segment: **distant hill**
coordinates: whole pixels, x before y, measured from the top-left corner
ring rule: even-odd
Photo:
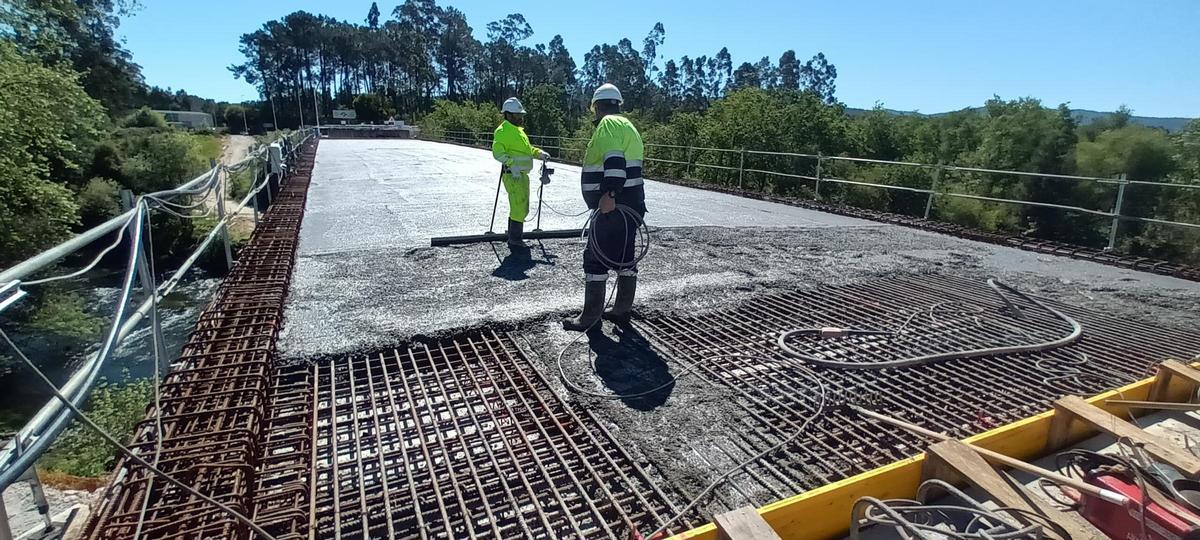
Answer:
[[[1148,127],[1164,129],[1169,132],[1174,133],[1181,131],[1193,118],[1131,116],[1130,122]],[[1071,109],[1071,114],[1080,125],[1086,125],[1101,119],[1111,116],[1112,112],[1102,112],[1083,109]],[[952,113],[946,112],[926,114],[914,111],[902,111],[890,109],[882,109],[886,112],[897,115],[931,117],[939,117]],[[852,116],[857,116],[869,113],[870,109],[846,108],[847,113]],[[982,112],[984,107],[976,107],[969,110]]]

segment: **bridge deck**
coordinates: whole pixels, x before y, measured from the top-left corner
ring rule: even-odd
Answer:
[[[558,316],[579,309],[581,241],[546,241],[526,254],[488,243],[450,248],[426,248],[429,236],[482,230],[491,209],[495,165],[485,151],[419,141],[334,141],[320,143],[279,335],[271,363],[256,359],[254,381],[267,383],[232,395],[254,402],[244,408],[207,380],[215,399],[172,401],[193,428],[225,414],[252,419],[227,434],[244,443],[235,461],[210,448],[179,456],[178,466],[212,485],[282,538],[353,536],[439,537],[556,536],[614,537],[655,528],[732,464],[783,441],[819,408],[808,380],[796,377],[773,344],[780,331],[799,326],[893,327],[912,316],[917,339],[850,340],[822,350],[826,355],[881,358],[1054,337],[1064,330],[1030,305],[1024,322],[1006,317],[983,280],[987,275],[1069,306],[1086,327],[1082,342],[1045,354],[984,358],[866,375],[825,370],[820,375],[837,400],[870,398],[890,412],[963,434],[977,432],[1041,407],[1060,392],[1089,393],[1140,377],[1146,367],[1168,356],[1189,356],[1200,350],[1200,283],[652,182],[648,189],[654,234],[639,286],[639,320],[631,329],[606,326],[583,342],[556,326]],[[863,425],[830,408],[806,435],[701,502],[702,516],[686,515],[676,527],[695,523],[717,510],[782,498],[917,451],[915,441]],[[152,498],[154,532],[184,538],[199,531],[247,531],[198,502],[168,492]],[[133,527],[145,480],[140,474],[103,513],[100,537],[121,536]],[[556,376],[560,357],[567,378],[598,393],[625,393],[654,388],[700,360],[697,370],[644,399],[596,400],[573,396]],[[552,195],[564,211],[580,210],[574,179],[564,165]],[[279,247],[262,233],[238,265],[268,271],[274,262],[253,257]],[[296,215],[287,219],[286,256],[292,254]],[[270,275],[275,312],[285,281]],[[179,444],[211,436],[183,429]],[[750,361],[712,355],[754,352]],[[231,403],[229,412],[201,410],[211,404]],[[576,225],[556,216],[545,227]],[[225,288],[260,285],[234,279]],[[151,451],[153,439],[139,439],[139,449]]]

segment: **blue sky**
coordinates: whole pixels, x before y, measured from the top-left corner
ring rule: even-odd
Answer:
[[[442,0],[439,5],[452,5],[463,11],[480,39],[486,24],[515,11],[524,14],[536,33],[529,43],[543,43],[559,33],[578,63],[592,45],[628,37],[637,44],[657,21],[666,27],[666,42],[660,52],[666,57],[710,55],[727,45],[736,64],[769,55],[774,62],[784,50],[795,49],[802,60],[821,50],[838,67],[837,96],[849,106],[869,108],[877,102],[894,109],[938,112],[979,105],[994,94],[1007,98],[1033,96],[1052,106],[1065,101],[1077,109],[1112,110],[1125,103],[1138,115],[1200,117],[1200,1],[1192,0],[1027,0],[759,1],[641,1],[609,0],[605,2]],[[202,3],[173,0],[142,0],[142,10],[123,21],[119,31],[149,83],[217,99],[234,101],[256,97],[255,89],[231,76],[226,67],[241,60],[237,39],[267,21],[300,9],[361,23],[370,5],[370,0],[315,1],[211,0]],[[379,2],[385,18],[398,0]]]

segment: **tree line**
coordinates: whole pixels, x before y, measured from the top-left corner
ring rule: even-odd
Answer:
[[[658,50],[667,38],[663,23],[657,23],[637,45],[629,39],[596,45],[583,55],[583,64],[578,66],[558,34],[543,43],[530,43],[535,31],[523,15],[516,13],[486,24],[486,42],[477,39],[464,14],[452,6],[439,6],[434,0],[407,0],[393,9],[387,19],[373,1],[361,24],[303,11],[294,12],[241,37],[239,46],[246,60],[229,68],[234,75],[256,86],[265,100],[256,115],[266,119],[268,113],[282,125],[313,124],[316,112],[309,106],[315,98],[324,119],[332,108],[356,108],[362,121],[378,121],[396,115],[413,120],[433,109],[435,99],[496,103],[545,85],[557,89],[558,107],[571,120],[586,110],[591,90],[608,81],[621,87],[629,107],[652,112],[662,121],[678,111],[699,111],[732,90],[751,87],[813,91],[830,103],[834,102],[836,69],[821,52],[803,63],[792,50],[785,51],[774,64],[767,56],[755,63],[744,62],[735,68],[727,47],[713,54],[664,60]]]

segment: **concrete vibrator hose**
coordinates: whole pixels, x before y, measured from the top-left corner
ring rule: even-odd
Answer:
[[[1015,314],[1020,312],[1002,291],[1007,291],[1051,313],[1071,327],[1071,333],[1053,340],[1032,344],[982,348],[930,354],[880,362],[849,362],[824,358],[797,350],[787,341],[792,337],[802,335],[825,337],[843,337],[851,335],[898,335],[904,330],[889,331],[831,328],[799,328],[786,331],[779,336],[777,344],[782,352],[787,356],[801,360],[810,365],[842,369],[881,369],[916,366],[944,360],[957,359],[966,359],[985,356],[1041,352],[1052,350],[1075,342],[1081,337],[1083,329],[1080,323],[1059,310],[1023,293],[1012,287],[990,278],[987,283]]]

